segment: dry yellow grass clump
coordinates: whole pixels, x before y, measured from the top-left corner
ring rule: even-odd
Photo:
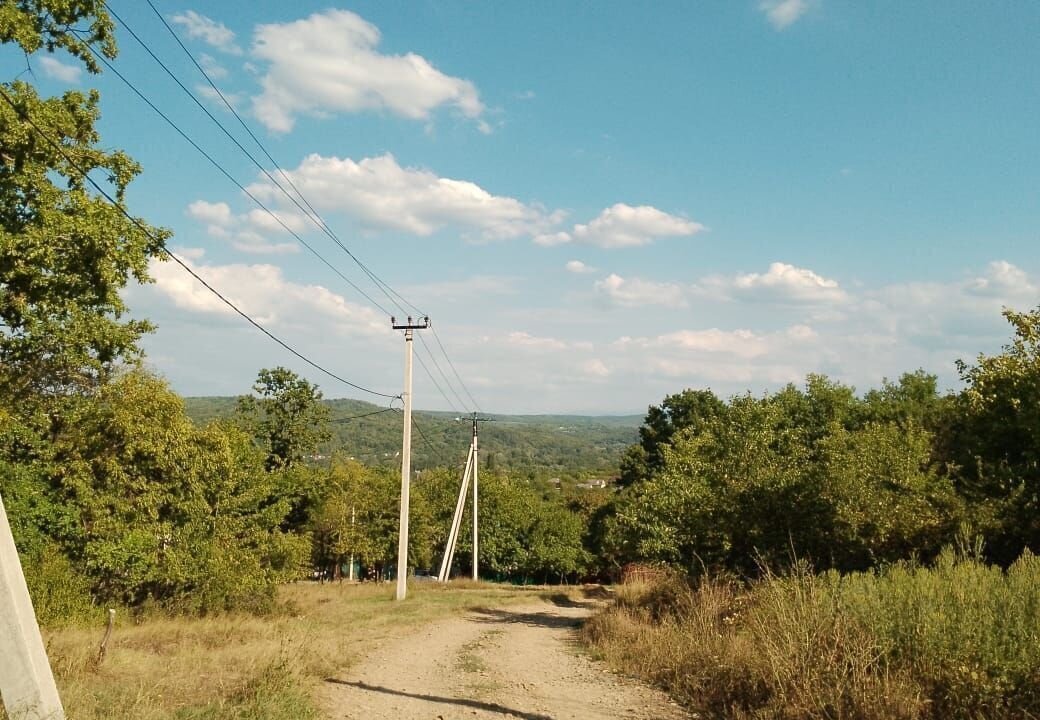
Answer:
[[[932,568],[898,564],[877,572],[815,575],[804,568],[785,577],[770,576],[751,584],[707,579],[693,587],[677,575],[658,583],[621,586],[616,603],[584,626],[584,638],[618,670],[647,679],[669,690],[682,703],[708,717],[825,720],[1029,720],[1040,715],[1040,559],[1027,553],[1007,571],[947,551]]]
[[[279,611],[264,617],[234,614],[201,617],[169,617],[156,612],[133,617],[121,612],[104,661],[98,665],[97,653],[104,627],[71,627],[44,632],[48,650],[68,717],[74,720],[221,720],[305,719],[319,716],[312,699],[314,687],[323,679],[350,665],[370,646],[400,632],[401,628],[427,622],[476,606],[500,605],[532,596],[532,590],[456,581],[450,585],[418,584],[410,588],[408,600],[394,602],[392,585],[295,583],[280,589]]]

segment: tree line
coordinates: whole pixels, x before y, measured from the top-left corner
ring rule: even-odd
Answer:
[[[1014,335],[1001,352],[958,363],[962,391],[940,393],[936,376],[918,370],[858,397],[851,387],[819,375],[809,375],[803,389],[791,385],[763,396],[739,395],[724,402],[709,390],[685,390],[650,408],[640,432],[640,442],[629,449],[621,463],[621,491],[597,512],[592,533],[601,558],[615,568],[632,561],[665,562],[699,575],[706,570],[725,570],[752,576],[762,567],[780,568],[799,558],[810,560],[817,569],[861,570],[903,559],[929,560],[960,538],[983,541],[987,558],[1006,567],[1026,549],[1040,552],[1040,309],[1028,312],[1004,311]]]

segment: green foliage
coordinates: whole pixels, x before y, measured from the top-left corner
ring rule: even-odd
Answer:
[[[319,445],[329,438],[328,424],[329,408],[321,403],[322,394],[317,387],[283,366],[272,369],[261,369],[253,388],[255,394],[239,397],[236,411],[237,417],[267,451],[266,465],[270,470],[291,467],[301,462],[307,455],[315,453]]]
[[[134,362],[141,355],[137,340],[150,329],[149,323],[125,319],[126,308],[120,293],[130,279],[146,282],[148,259],[160,257],[162,242],[170,233],[153,229],[150,238],[108,202],[89,191],[79,173],[20,116],[29,116],[80,168],[107,176],[115,196],[121,203],[130,182],[139,171],[138,165],[122,152],[101,150],[95,126],[98,116],[98,93],[70,92],[59,98],[40,99],[30,85],[18,82],[2,86],[19,110],[0,102],[0,198],[0,325],[0,391],[16,400],[88,391],[105,380],[121,362]]]
[[[820,566],[851,570],[917,555],[931,558],[942,544],[951,540],[964,514],[949,478],[938,474],[932,462],[932,436],[913,422],[924,413],[913,401],[928,402],[935,396],[926,392],[908,400],[894,391],[924,377],[916,374],[868,400],[858,400],[851,389],[820,376],[809,376],[804,391],[791,386],[761,398],[737,396],[722,410],[673,434],[658,448],[662,465],[618,495],[604,521],[603,546],[608,559],[619,564],[630,560],[667,562],[697,574],[705,568],[723,568],[752,575],[762,566],[783,567],[799,556],[807,556]],[[647,423],[657,422],[660,414],[651,412]]]
[[[643,424],[639,430],[640,442],[626,451],[621,463],[620,484],[624,486],[646,479],[664,467],[664,452],[678,432],[685,430],[696,435],[703,426],[725,412],[727,406],[709,390],[688,390],[666,397],[659,406],[650,406]]]
[[[635,416],[601,417],[550,415],[528,416],[494,415],[495,421],[484,426],[481,437],[481,459],[485,470],[504,473],[547,489],[550,480],[559,478],[566,487],[588,478],[611,478],[616,475],[619,458],[636,437],[640,418]],[[320,455],[342,454],[372,466],[399,468],[402,418],[399,412],[378,412],[387,408],[356,400],[337,399],[322,401],[330,410],[329,423],[330,439],[317,448]],[[463,459],[470,439],[470,425],[456,421],[454,413],[414,412],[415,423],[423,432],[413,431],[413,468],[423,472]],[[198,423],[233,416],[236,402],[233,398],[209,397],[185,398],[189,415]]]
[[[962,492],[979,503],[991,518],[990,543],[994,556],[1003,562],[1013,560],[1023,546],[1040,553],[1040,309],[1025,314],[1006,309],[1004,315],[1014,329],[1014,338],[999,355],[978,357],[975,364],[959,363],[961,376],[966,385],[960,404],[963,418],[956,428],[953,445],[957,452]]]
[[[60,48],[82,61],[90,72],[97,73],[100,69],[87,45],[94,45],[105,57],[112,59],[117,55],[113,24],[106,10],[104,0],[9,0],[0,7],[0,43],[16,42],[27,55],[42,49],[52,52]],[[69,31],[72,27],[79,30],[81,39]]]

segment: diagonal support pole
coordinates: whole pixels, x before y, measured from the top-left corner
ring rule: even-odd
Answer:
[[[3,503],[0,497],[0,692],[8,717],[12,720],[63,720],[65,716],[42,640]]]
[[[451,566],[453,559],[465,504],[469,481],[471,473],[473,457],[473,451],[471,446],[467,459],[452,524],[447,541],[438,578],[440,582],[446,582],[449,578]]]

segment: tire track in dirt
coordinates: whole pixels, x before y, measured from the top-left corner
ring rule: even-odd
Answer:
[[[509,717],[524,720],[676,720],[687,717],[662,693],[607,671],[605,666],[579,652],[575,629],[593,610],[593,603],[576,602],[560,598],[556,602],[542,601],[522,605],[476,609],[463,617],[444,620],[410,631],[408,636],[388,641],[353,667],[325,683],[321,698],[328,717],[338,720],[502,720]]]

